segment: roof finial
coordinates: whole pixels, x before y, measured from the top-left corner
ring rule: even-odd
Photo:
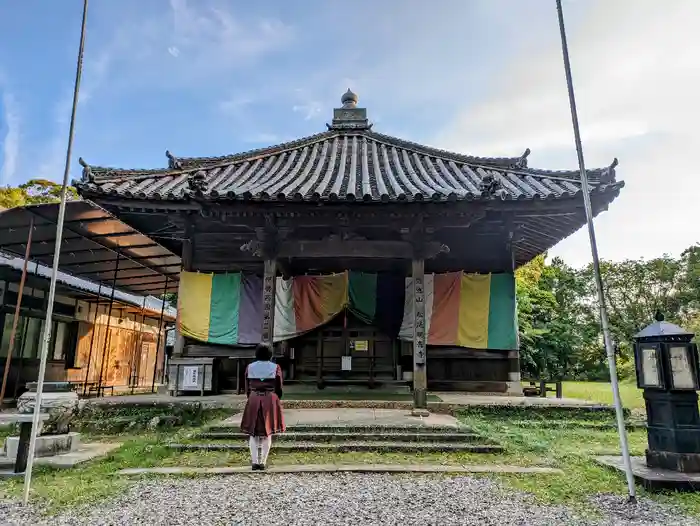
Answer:
[[[341,100],[342,106],[344,109],[349,108],[355,108],[357,104],[358,100],[358,96],[348,88],[346,92],[342,95]]]
[[[518,159],[515,163],[515,167],[520,169],[527,168],[527,159],[531,152],[531,151],[528,147],[524,152]]]
[[[82,180],[84,181],[88,181],[92,182],[93,180],[93,176],[90,165],[81,157],[79,157],[78,161],[81,166],[83,167],[82,174]]]
[[[370,130],[372,125],[368,123],[366,108],[357,108],[358,96],[348,88],[341,98],[342,108],[334,108],[332,125],[327,124],[328,130]]]
[[[172,154],[169,150],[166,150],[165,154],[168,159],[168,165],[169,169],[173,170],[176,169],[181,169],[181,165],[177,157]]]

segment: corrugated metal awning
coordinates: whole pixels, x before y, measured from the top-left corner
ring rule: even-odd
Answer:
[[[71,201],[67,204],[59,264],[60,271],[111,287],[116,272],[115,287],[141,295],[153,294],[158,297],[165,292],[174,292],[178,289],[181,258],[150,238],[124,223],[99,206],[89,201]],[[30,259],[51,267],[55,250],[56,226],[59,208],[59,204],[44,204],[0,210],[0,250],[23,258],[32,218],[34,222]]]

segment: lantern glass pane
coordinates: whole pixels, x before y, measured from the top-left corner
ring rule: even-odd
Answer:
[[[687,346],[672,346],[669,350],[669,356],[673,383],[673,387],[679,389],[696,389],[692,365],[689,358]]]
[[[642,368],[643,384],[646,386],[660,386],[661,382],[658,365],[657,349],[654,347],[646,347],[642,349]]]

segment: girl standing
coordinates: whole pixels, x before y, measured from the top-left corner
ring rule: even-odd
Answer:
[[[245,376],[245,386],[248,399],[243,414],[241,422],[241,431],[249,436],[249,444],[253,470],[264,470],[271,445],[272,434],[285,432],[285,427],[281,403],[282,391],[282,375],[280,366],[271,361],[272,353],[268,346],[260,344],[256,348],[255,355],[256,361],[247,366]]]

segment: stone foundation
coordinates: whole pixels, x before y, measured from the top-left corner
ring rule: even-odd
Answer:
[[[669,470],[684,473],[693,473],[700,474],[700,454],[696,453],[682,453],[663,451],[658,451],[646,450],[646,463],[649,468],[656,468]]]
[[[80,433],[68,433],[59,435],[49,435],[37,436],[36,442],[35,453],[35,457],[48,457],[76,451],[80,446]],[[19,442],[19,437],[15,436],[11,436],[6,438],[4,450],[5,456],[12,461],[16,459]]]
[[[42,394],[41,407],[41,413],[47,413],[51,416],[45,421],[41,432],[45,434],[68,434],[71,421],[75,418],[79,403],[78,397],[76,393],[70,390],[69,384],[62,382],[50,382],[45,384],[45,390]],[[17,402],[17,409],[19,413],[33,413],[36,402],[36,383],[30,383],[26,386],[30,389],[21,395]]]

